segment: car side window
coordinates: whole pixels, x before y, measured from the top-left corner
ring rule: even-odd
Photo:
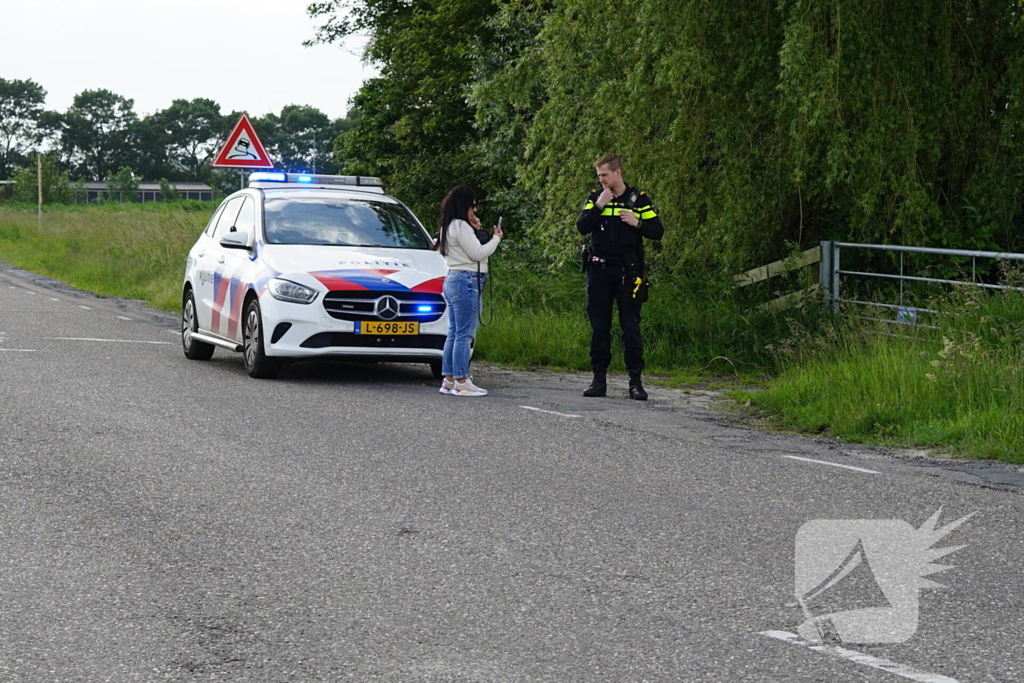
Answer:
[[[246,197],[234,225],[238,231],[248,233],[252,237],[255,226],[255,213],[254,202],[250,197]]]
[[[212,237],[219,218],[223,212],[224,204],[221,204],[218,208],[214,213],[204,231],[207,236]]]
[[[231,227],[235,225],[235,221],[242,203],[244,197],[236,197],[228,202],[225,206],[218,220],[217,225],[212,236],[217,241],[227,234]]]

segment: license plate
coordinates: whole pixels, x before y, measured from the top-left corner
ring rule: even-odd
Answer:
[[[419,322],[355,321],[355,334],[374,335],[417,335],[419,332]]]

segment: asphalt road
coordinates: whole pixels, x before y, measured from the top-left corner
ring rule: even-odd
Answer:
[[[176,319],[129,302],[99,298],[0,267],[0,681],[616,681],[1024,681],[1024,495],[1019,468],[967,465],[748,429],[720,410],[716,396],[652,386],[648,403],[631,402],[619,377],[608,399],[584,399],[582,376],[477,367],[476,380],[493,392],[483,399],[440,396],[426,366],[304,363],[287,366],[279,380],[259,381],[246,377],[240,356],[218,350],[210,362],[188,362],[180,351]],[[902,643],[811,647],[795,636],[804,616],[794,597],[797,533],[812,520],[903,520],[916,529],[941,508],[941,524],[977,513],[935,546],[965,546],[936,562],[956,567],[931,577],[948,588],[920,590],[917,630]],[[865,540],[864,549],[879,584],[895,585]],[[870,600],[850,593],[848,607]]]

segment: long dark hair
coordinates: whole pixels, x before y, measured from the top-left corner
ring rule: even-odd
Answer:
[[[451,189],[441,203],[438,222],[439,228],[439,236],[434,245],[434,249],[439,251],[442,255],[447,255],[448,247],[448,228],[453,221],[461,219],[468,222],[468,211],[476,205],[475,192],[467,185],[460,185]]]

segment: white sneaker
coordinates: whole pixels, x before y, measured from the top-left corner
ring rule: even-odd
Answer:
[[[466,383],[473,387],[474,390],[481,392],[482,395],[488,395],[488,390],[482,388],[474,384],[472,376],[466,377]]]
[[[449,394],[453,393],[455,386],[454,380],[450,381],[447,379],[443,379],[439,392],[443,394]]]
[[[472,381],[472,377],[468,377],[462,382],[455,380],[453,391],[449,392],[453,395],[464,396],[483,396],[488,394],[487,390],[477,387]]]

